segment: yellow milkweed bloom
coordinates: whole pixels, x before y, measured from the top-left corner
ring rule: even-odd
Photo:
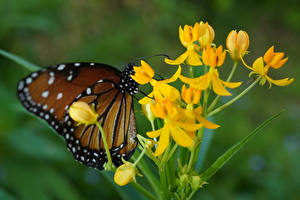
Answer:
[[[134,180],[137,173],[137,170],[135,165],[129,162],[125,162],[125,163],[118,167],[116,170],[114,177],[114,182],[119,185],[122,186],[123,186],[129,183]]]
[[[189,121],[195,123],[197,119],[197,121],[206,128],[211,129],[215,129],[219,127],[219,125],[212,123],[202,116],[202,108],[200,105],[196,108],[194,108],[194,104],[198,104],[200,102],[201,96],[201,90],[196,89],[190,86],[191,87],[187,88],[185,87],[187,86],[183,85],[181,95],[185,103],[187,103],[186,109],[182,109],[181,107],[182,114],[183,112],[187,118],[186,122],[187,121]]]
[[[179,38],[181,42],[182,45],[187,49],[186,52],[179,56],[177,59],[173,60],[165,58],[165,62],[170,65],[177,65],[182,64],[185,60],[188,65],[194,66],[198,66],[202,65],[202,63],[200,59],[200,56],[196,51],[200,50],[200,46],[194,43],[199,39],[199,23],[195,23],[194,27],[187,25],[184,26],[184,30],[180,25],[179,30]]]
[[[159,81],[153,79],[154,73],[153,69],[145,62],[141,60],[141,66],[135,66],[134,68],[135,74],[130,76],[136,81],[136,82],[142,85],[145,84],[150,83],[153,87],[153,91],[151,92],[145,97],[138,102],[141,104],[147,104],[151,102],[153,97],[160,98],[164,96],[170,96],[174,99],[179,98],[180,95],[178,91],[173,87],[167,84],[176,81],[180,75],[181,71],[181,67],[179,66],[176,72],[173,76],[168,79],[163,80]]]
[[[214,29],[208,24],[208,22],[205,23],[201,21],[199,24],[199,37],[198,42],[199,40],[200,48],[202,49],[207,48],[205,47],[210,46],[214,39],[215,35]]]
[[[286,86],[292,83],[295,80],[292,78],[286,78],[278,80],[275,80],[268,76],[267,74],[270,68],[271,67],[275,69],[282,67],[285,62],[286,62],[288,58],[282,59],[284,57],[284,53],[274,53],[274,46],[273,46],[268,49],[268,50],[264,55],[264,57],[260,57],[255,60],[252,65],[252,67],[247,65],[244,61],[242,58],[242,60],[245,66],[251,70],[253,71],[248,75],[250,76],[254,74],[260,77],[261,77],[260,84],[260,85],[264,85],[267,80],[269,84],[269,88],[274,84],[278,86]],[[264,64],[264,60],[266,64],[265,66]]]
[[[183,100],[188,104],[198,104],[200,102],[201,96],[202,91],[197,89],[190,86],[189,88],[186,88],[185,83],[182,87],[181,94]]]
[[[84,125],[94,124],[96,123],[98,116],[96,112],[85,102],[81,101],[79,101],[72,104],[69,109],[69,114],[72,119],[80,124],[86,124]]]
[[[229,96],[232,94],[226,90],[224,86],[228,87],[229,88],[235,88],[240,86],[242,82],[228,82],[224,81],[219,78],[219,73],[216,67],[220,67],[224,62],[226,56],[226,52],[224,51],[222,45],[217,48],[208,46],[207,48],[203,50],[203,61],[205,64],[210,66],[210,67],[209,71],[205,74],[197,78],[190,78],[182,76],[180,76],[181,81],[182,81],[187,84],[189,84],[194,88],[201,90],[205,90],[206,89],[211,85],[212,85],[213,91],[217,94],[223,96]]]
[[[247,33],[247,32],[240,30],[237,34],[236,30],[232,30],[228,35],[227,39],[226,40],[226,45],[231,57],[233,61],[239,61],[246,53],[249,46],[249,37]]]
[[[132,79],[136,81],[138,83],[142,85],[145,84],[149,83],[152,79],[154,75],[154,71],[145,61],[141,60],[141,66],[134,66],[133,68],[135,72],[135,74],[130,76],[132,77]]]
[[[162,154],[168,146],[170,141],[170,135],[178,145],[185,147],[190,147],[193,143],[193,139],[195,135],[195,131],[202,127],[203,125],[184,121],[185,117],[182,115],[185,113],[179,113],[178,106],[167,97],[163,99],[155,99],[155,103],[151,105],[151,109],[153,113],[156,117],[164,119],[164,126],[160,129],[155,131],[151,131],[146,133],[150,138],[155,138],[159,137],[158,144],[154,153],[155,156],[158,156]]]

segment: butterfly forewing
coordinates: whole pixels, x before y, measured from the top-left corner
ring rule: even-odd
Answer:
[[[83,101],[93,106],[99,116],[98,121],[102,125],[114,163],[118,166],[122,163],[121,157],[128,161],[137,144],[136,139],[135,120],[133,110],[132,94],[137,92],[137,87],[128,74],[128,69],[122,73],[108,65],[93,63],[69,63],[50,67],[41,70],[33,73],[21,80],[18,85],[18,97],[26,109],[45,120],[61,135],[65,138],[68,148],[73,154],[76,159],[88,166],[103,169],[103,165],[107,160],[100,131],[96,126],[92,125],[86,126],[82,125],[78,126],[69,116],[68,111],[69,106],[76,101]]]

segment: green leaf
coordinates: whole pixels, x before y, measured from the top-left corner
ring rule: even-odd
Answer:
[[[0,55],[1,55],[17,63],[18,64],[19,64],[30,71],[36,71],[40,69],[40,67],[22,58],[18,56],[1,49],[0,50]]]
[[[243,139],[239,142],[233,146],[228,150],[221,156],[205,171],[201,175],[202,180],[205,181],[206,181],[212,176],[230,160],[232,156],[236,154],[248,141],[252,138],[263,128],[269,123],[273,120],[281,115],[284,111],[284,110],[274,115],[265,121],[253,131]]]

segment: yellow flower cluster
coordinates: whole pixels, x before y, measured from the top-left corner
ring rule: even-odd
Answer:
[[[150,65],[142,60],[140,66],[134,66],[135,75],[131,75],[132,79],[141,85],[150,84],[152,88],[151,92],[139,101],[148,120],[151,122],[153,130],[146,132],[147,136],[154,139],[145,139],[145,144],[141,153],[134,163],[126,162],[117,169],[114,178],[115,182],[121,186],[135,180],[136,173],[138,174],[136,166],[145,153],[156,162],[164,160],[165,157],[169,158],[169,152],[174,152],[178,145],[182,147],[190,147],[191,157],[189,167],[192,166],[194,152],[201,142],[202,137],[201,132],[204,128],[213,129],[221,127],[206,118],[228,106],[242,96],[257,83],[263,85],[267,82],[271,85],[285,86],[291,84],[294,79],[285,78],[278,80],[273,80],[268,74],[270,68],[279,69],[287,62],[288,58],[284,58],[284,53],[280,52],[274,52],[274,46],[270,47],[265,54],[254,61],[252,66],[247,65],[243,58],[248,53],[249,41],[249,35],[244,31],[237,31],[233,30],[227,35],[226,44],[227,49],[223,49],[222,45],[217,46],[213,42],[215,35],[214,29],[206,22],[194,23],[194,26],[184,25],[184,27],[179,26],[179,38],[181,43],[187,50],[177,58],[173,60],[169,59],[165,59],[165,63],[178,66],[177,71],[169,78],[161,80],[156,80],[154,71]],[[243,82],[230,82],[237,65],[240,59],[246,67],[251,70],[249,77],[255,75],[256,80],[246,89],[230,101],[211,112],[221,96],[230,96],[232,95],[227,88],[233,89],[240,86]],[[109,151],[103,131],[97,120],[98,116],[94,110],[89,105],[84,102],[76,102],[70,107],[69,112],[71,118],[78,122],[85,125],[96,124],[101,131],[109,163],[113,166]],[[228,52],[234,64],[231,72],[226,81],[222,80],[220,76],[219,70],[223,65],[225,61],[227,52]],[[181,91],[169,84],[179,80],[182,82]],[[210,92],[214,92],[216,97],[208,107],[208,101]],[[181,66],[189,67],[190,72],[189,76],[183,73]],[[196,66],[200,68],[202,72],[196,75],[193,70]],[[154,123],[155,117],[161,122],[156,130]],[[195,182],[199,182],[200,177],[194,176]],[[168,149],[172,144],[175,149],[174,151]],[[112,167],[107,167],[107,169],[115,169]],[[154,154],[152,151],[155,146]]]
[[[166,58],[165,62],[170,65],[178,65],[177,71],[171,78],[158,81],[154,79],[155,72],[143,59],[140,66],[134,66],[135,74],[131,77],[141,85],[150,83],[154,90],[138,102],[141,104],[147,104],[149,114],[153,117],[163,119],[163,125],[160,129],[147,132],[147,135],[151,138],[160,138],[154,153],[155,156],[159,156],[166,150],[170,143],[171,138],[179,145],[183,147],[188,147],[193,144],[197,130],[203,127],[211,129],[219,128],[219,126],[207,120],[203,111],[206,107],[207,99],[202,93],[212,90],[217,96],[228,96],[233,95],[225,88],[238,88],[243,82],[230,82],[232,73],[226,81],[221,79],[218,70],[223,65],[226,58],[226,52],[229,52],[231,58],[236,65],[246,55],[249,44],[249,39],[248,34],[244,31],[238,31],[232,30],[227,37],[226,44],[227,50],[224,50],[222,45],[217,47],[213,42],[215,35],[214,29],[206,22],[194,23],[194,26],[184,25],[184,27],[179,26],[179,37],[181,44],[187,49],[184,53],[174,60]],[[280,86],[289,85],[294,79],[272,80],[267,74],[270,67],[277,69],[281,67],[288,59],[283,59],[284,53],[274,53],[273,47],[265,54],[264,58],[260,57],[254,63],[252,68],[244,63],[252,71],[250,75],[255,74],[260,77],[260,83],[263,84],[267,81]],[[203,68],[204,74],[198,77],[194,77],[194,75],[188,76],[181,74],[181,64],[190,67],[191,73],[193,67],[198,66]],[[183,84],[181,93],[174,87],[168,84],[176,81],[179,78]],[[264,66],[263,61],[267,64]]]

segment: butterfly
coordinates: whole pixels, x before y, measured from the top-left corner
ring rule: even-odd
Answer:
[[[107,160],[105,150],[100,131],[95,125],[79,125],[70,118],[68,111],[70,106],[77,101],[83,101],[94,107],[97,114],[99,115],[98,120],[104,131],[112,158],[113,163],[117,166],[123,164],[122,158],[128,161],[137,146],[136,129],[136,125],[133,107],[133,95],[139,92],[137,83],[129,76],[135,73],[133,69],[134,64],[128,64],[122,72],[108,65],[96,63],[79,62],[77,63],[68,63],[50,66],[30,74],[26,77],[19,81],[17,88],[17,95],[22,104],[27,110],[45,121],[60,135],[65,139],[68,148],[72,153],[75,159],[87,166],[102,170]]]

